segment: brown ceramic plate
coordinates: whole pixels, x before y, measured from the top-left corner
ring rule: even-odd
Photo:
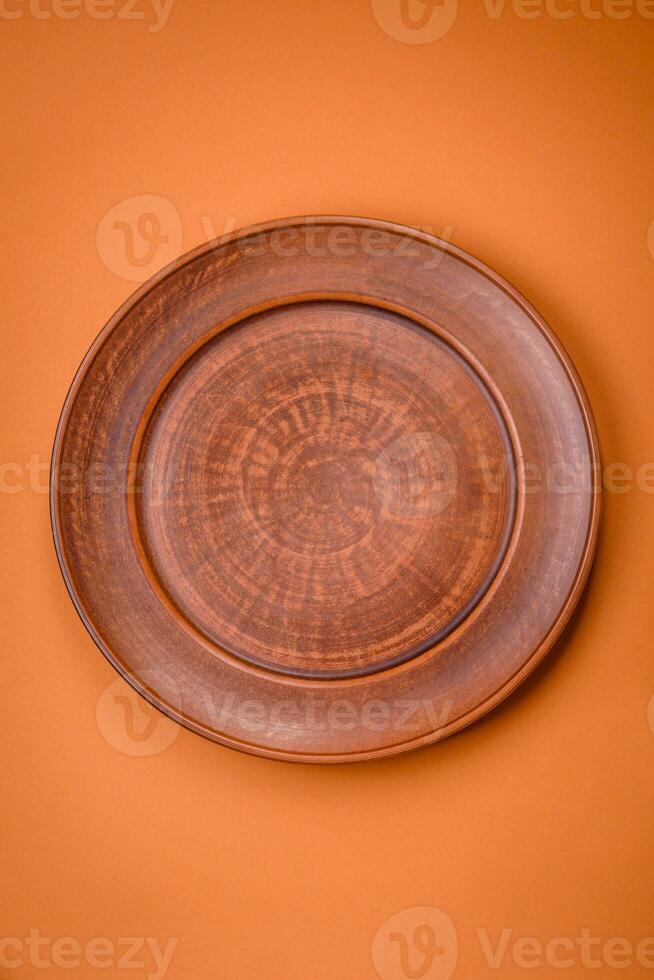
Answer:
[[[588,403],[569,359],[540,316],[508,283],[470,255],[427,234],[386,222],[332,217],[272,222],[232,235],[186,255],[138,290],[113,317],[84,359],[63,409],[54,447],[51,492],[54,537],[64,577],[82,619],[105,656],[146,699],[192,730],[235,748],[286,760],[340,762],[387,756],[436,741],[474,721],[517,687],[551,647],[580,596],[593,555],[599,516],[598,448]]]

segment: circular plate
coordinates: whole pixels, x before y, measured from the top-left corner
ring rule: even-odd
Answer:
[[[570,361],[542,319],[517,291],[476,259],[431,235],[382,221],[331,217],[290,219],[250,228],[189,253],[138,290],[105,327],[81,365],[66,401],[56,436],[51,477],[52,521],[57,552],[69,591],[89,632],[110,661],[144,697],[186,727],[232,747],[288,761],[339,762],[387,756],[436,741],[478,718],[516,688],[553,645],[579,597],[592,561],[599,516],[598,448],[588,403]]]

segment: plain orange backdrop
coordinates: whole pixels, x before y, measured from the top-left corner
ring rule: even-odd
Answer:
[[[2,465],[2,641],[0,937],[97,937],[177,937],[170,980],[374,980],[372,941],[387,918],[426,905],[448,913],[459,937],[455,979],[650,976],[644,966],[556,969],[548,964],[526,971],[508,953],[500,971],[489,969],[476,930],[547,941],[589,929],[601,939],[654,936],[654,735],[647,714],[654,687],[652,630],[653,494],[635,485],[605,496],[599,552],[585,600],[563,642],[515,697],[474,727],[432,748],[391,761],[330,769],[275,763],[235,753],[183,731],[156,755],[130,755],[103,710],[115,676],[79,622],[58,570],[49,525],[46,469],[59,412],[74,371],[101,326],[138,284],[117,274],[96,233],[105,213],[128,199],[157,194],[172,205],[185,251],[229,227],[299,213],[361,214],[426,227],[474,253],[514,283],[545,315],[578,366],[596,415],[604,461],[637,469],[652,459],[654,249],[647,246],[654,214],[654,21],[639,15],[590,18],[572,1],[570,19],[521,17],[508,3],[502,17],[489,17],[482,0],[461,0],[456,21],[440,40],[412,45],[384,30],[370,0],[176,0],[164,29],[153,33],[145,19],[36,17],[25,0],[7,0],[3,8],[23,15],[0,21],[3,121],[2,181]],[[0,970],[0,977],[147,977],[149,969],[37,968],[27,964]]]

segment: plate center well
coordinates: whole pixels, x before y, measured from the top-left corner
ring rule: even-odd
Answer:
[[[285,306],[253,316],[216,336],[193,355],[165,390],[149,423],[141,449],[142,480],[137,508],[139,530],[151,567],[178,611],[210,640],[241,659],[275,671],[300,676],[333,678],[371,674],[417,655],[451,631],[479,601],[499,566],[511,531],[515,502],[513,457],[506,428],[487,389],[465,361],[430,331],[395,313],[352,302],[318,301]]]

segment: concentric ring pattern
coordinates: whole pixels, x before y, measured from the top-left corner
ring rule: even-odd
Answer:
[[[160,580],[180,611],[214,642],[250,661],[291,673],[325,677],[367,673],[407,659],[442,637],[473,605],[486,588],[504,552],[514,507],[513,462],[508,434],[484,386],[464,361],[430,332],[393,313],[354,303],[319,302],[295,304],[255,316],[217,336],[192,357],[164,392],[147,433],[139,468],[144,475],[139,511],[142,539]]]

